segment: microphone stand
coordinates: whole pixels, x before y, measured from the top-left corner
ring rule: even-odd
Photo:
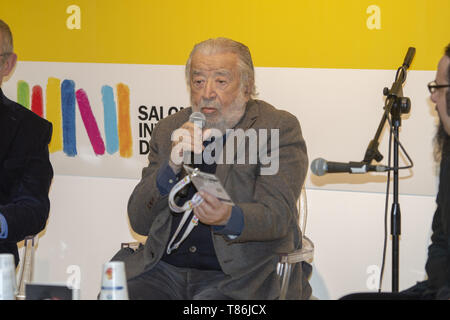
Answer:
[[[409,59],[409,63],[404,63],[397,71],[396,77],[395,81],[390,89],[384,87],[383,94],[387,97],[385,103],[383,115],[373,140],[371,140],[366,151],[363,162],[369,165],[375,159],[378,163],[384,158],[378,150],[380,135],[390,113],[391,115],[394,136],[393,157],[394,164],[393,169],[394,173],[393,178],[393,201],[391,211],[391,225],[392,247],[392,292],[399,292],[399,238],[401,234],[401,216],[399,198],[399,129],[401,125],[401,115],[409,113],[411,106],[410,99],[403,96],[402,84],[406,81],[406,72],[413,57],[415,52],[415,48],[409,48],[405,61]]]

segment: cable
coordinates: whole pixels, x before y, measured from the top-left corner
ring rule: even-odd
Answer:
[[[414,164],[408,153],[406,151],[399,139],[397,135],[394,134],[394,139],[396,140],[400,147],[402,151],[405,155],[410,163],[410,165],[403,167],[399,167],[398,169],[400,170],[412,168],[414,165]],[[387,119],[391,130],[391,132],[393,127],[390,118],[388,117]],[[391,150],[391,144],[389,147],[389,153]],[[390,163],[389,166],[390,168]]]
[[[386,194],[385,206],[384,227],[384,240],[383,249],[382,262],[379,283],[379,287],[378,292],[381,293],[383,277],[384,273],[387,244],[387,235],[388,231],[387,230],[388,208],[389,198],[390,176],[391,170],[389,170],[388,173],[387,181]],[[391,164],[391,149],[392,143],[393,129],[391,125],[390,126],[389,144],[388,159],[388,165],[390,168]],[[388,124],[391,124],[390,120]]]

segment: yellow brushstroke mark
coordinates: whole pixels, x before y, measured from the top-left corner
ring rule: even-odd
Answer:
[[[59,79],[49,77],[46,90],[46,119],[52,123],[53,127],[53,132],[51,141],[49,145],[49,149],[50,153],[63,150],[62,133],[62,126],[61,103],[61,93],[60,86],[61,82]]]
[[[130,121],[130,90],[128,86],[122,83],[117,84],[118,110],[118,121],[119,143],[119,148],[120,156],[125,158],[129,158],[133,155],[132,146],[132,137]]]

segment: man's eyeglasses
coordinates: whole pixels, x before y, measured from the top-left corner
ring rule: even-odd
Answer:
[[[428,84],[427,86],[430,93],[434,93],[437,89],[443,88],[450,87],[450,84],[442,84],[440,85],[435,82],[437,81],[433,81],[429,83]]]

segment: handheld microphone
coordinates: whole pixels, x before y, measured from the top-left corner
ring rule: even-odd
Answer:
[[[206,119],[204,114],[200,112],[194,112],[190,115],[189,120],[189,121],[195,124],[200,128],[201,128],[202,130],[206,123]]]
[[[380,172],[384,172],[389,170],[390,168],[386,166],[380,165],[369,165],[363,162],[354,162],[344,163],[327,161],[322,158],[318,158],[313,160],[310,167],[312,172],[317,176],[321,176],[327,173],[366,173],[370,171]]]
[[[194,112],[190,115],[189,120],[189,122],[191,122],[195,124],[201,130],[202,130],[206,123],[206,119],[203,113],[199,112]],[[195,154],[191,151],[183,151],[183,164],[191,164],[191,159],[193,159]],[[188,187],[185,187],[179,191],[178,194],[179,197],[183,198],[187,197],[188,193]],[[184,168],[185,167],[182,167],[180,172],[180,176],[183,177],[187,176],[188,174]]]
[[[203,113],[199,112],[194,112],[190,115],[189,120],[189,122],[191,122],[195,124],[200,130],[202,130],[206,123],[206,119]],[[191,164],[191,160],[193,155],[193,152],[189,151],[184,151],[183,154],[183,163],[186,164]]]

